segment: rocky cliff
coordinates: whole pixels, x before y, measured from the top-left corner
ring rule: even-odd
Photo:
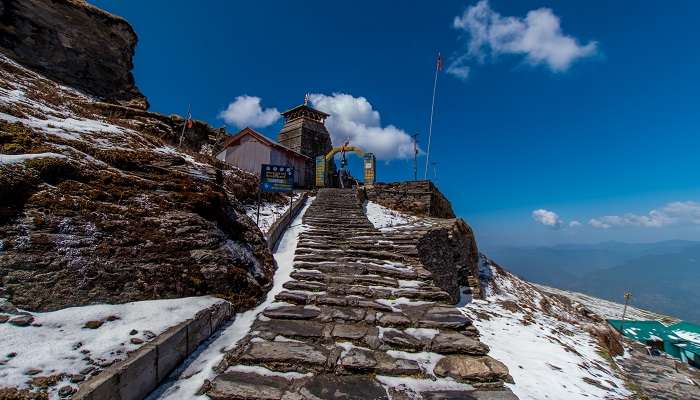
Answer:
[[[104,102],[100,98],[143,107],[130,72],[135,36],[126,22],[80,2],[54,0],[4,1],[0,4],[2,53],[0,64],[0,297],[8,297],[17,307],[37,311],[101,302],[115,303],[147,299],[213,294],[229,299],[240,309],[256,304],[269,286],[275,264],[261,233],[242,208],[241,201],[254,196],[258,182],[254,176],[223,164],[207,155],[223,133],[199,121],[186,130],[180,146],[184,120]],[[38,73],[20,64],[30,65],[44,74]]]
[[[433,219],[430,228],[420,237],[417,247],[421,261],[428,270],[432,272],[437,285],[450,294],[454,303],[458,302],[462,293],[460,288],[469,288],[471,296],[478,298],[482,298],[482,290],[478,280],[479,272],[479,258],[477,244],[472,230],[462,219],[447,219],[443,220]]]
[[[136,87],[131,71],[137,37],[131,26],[124,20],[79,0],[0,0],[0,50],[16,61],[57,81],[108,101],[143,109],[148,109],[148,102]]]

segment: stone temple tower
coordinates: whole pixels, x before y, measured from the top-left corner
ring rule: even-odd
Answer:
[[[285,123],[279,133],[277,141],[284,146],[309,157],[313,160],[318,156],[327,154],[332,148],[331,138],[324,124],[325,120],[329,115],[313,108],[308,105],[306,99],[304,104],[300,105],[282,113],[285,119]]]

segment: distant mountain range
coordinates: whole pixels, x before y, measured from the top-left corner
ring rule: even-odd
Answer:
[[[625,291],[633,293],[632,305],[698,323],[700,319],[700,242],[690,241],[664,241],[654,243],[638,243],[606,242],[595,244],[570,244],[545,247],[499,247],[490,250],[489,257],[519,276],[530,281],[567,290],[574,290],[621,303]]]

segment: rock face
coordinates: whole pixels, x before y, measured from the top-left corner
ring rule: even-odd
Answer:
[[[0,53],[0,226],[0,297],[8,297],[16,307],[33,311],[44,311],[99,302],[117,303],[139,300],[214,294],[230,300],[239,310],[256,304],[269,287],[274,268],[274,262],[260,231],[245,213],[240,201],[255,196],[258,181],[254,176],[225,165],[202,153],[220,137],[221,132],[198,122],[186,131],[180,147],[183,120],[101,102],[30,71]],[[45,4],[37,1],[17,3],[4,1],[4,18],[8,17],[9,7],[27,14],[36,5],[36,22],[45,17]],[[88,6],[56,1],[56,10],[69,15]],[[107,37],[121,22],[103,16]],[[21,19],[3,25],[3,29],[20,24]]]
[[[470,227],[462,219],[449,219],[447,220],[434,220],[429,229],[423,234],[418,243],[419,255],[424,266],[434,274],[434,279],[439,286],[449,293],[455,303],[460,299],[460,287],[469,287],[473,297],[482,298],[482,292],[479,280],[479,253],[474,235]]]
[[[367,199],[391,209],[422,217],[451,218],[456,218],[450,203],[431,181],[424,180],[422,181],[413,181],[393,183],[378,183],[365,189],[365,195]]]
[[[353,190],[321,189],[302,219],[308,229],[301,234],[295,254],[295,262],[290,281],[283,284],[284,289],[252,325],[251,332],[232,349],[218,368],[220,373],[206,389],[206,394],[214,400],[243,399],[249,400],[290,399],[308,400],[325,399],[363,400],[368,399],[455,399],[512,400],[517,399],[503,384],[510,379],[507,367],[487,355],[489,349],[478,338],[471,321],[456,308],[448,304],[451,296],[435,283],[437,273],[430,271],[422,264],[417,246],[422,234],[413,228],[379,231],[371,225],[363,212],[362,202]]]
[[[137,89],[131,72],[133,65],[132,61],[137,40],[136,34],[126,21],[79,0],[0,0],[0,50],[18,62],[57,81],[108,101],[143,109],[148,109],[148,101]]]

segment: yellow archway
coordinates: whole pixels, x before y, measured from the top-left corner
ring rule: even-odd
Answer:
[[[333,147],[332,150],[327,153],[325,157],[326,161],[327,162],[331,160],[334,156],[336,154],[339,152],[345,151],[346,152],[350,151],[354,152],[359,155],[357,156],[363,157],[365,156],[365,152],[361,149],[359,147],[347,145],[345,145],[341,146]]]
[[[364,181],[366,185],[371,185],[375,183],[376,169],[376,161],[373,153],[366,153],[360,148],[356,146],[346,145],[333,147],[325,156],[318,156],[316,159],[316,187],[326,187],[328,169],[328,161],[329,163],[338,152],[353,152],[364,159]]]

